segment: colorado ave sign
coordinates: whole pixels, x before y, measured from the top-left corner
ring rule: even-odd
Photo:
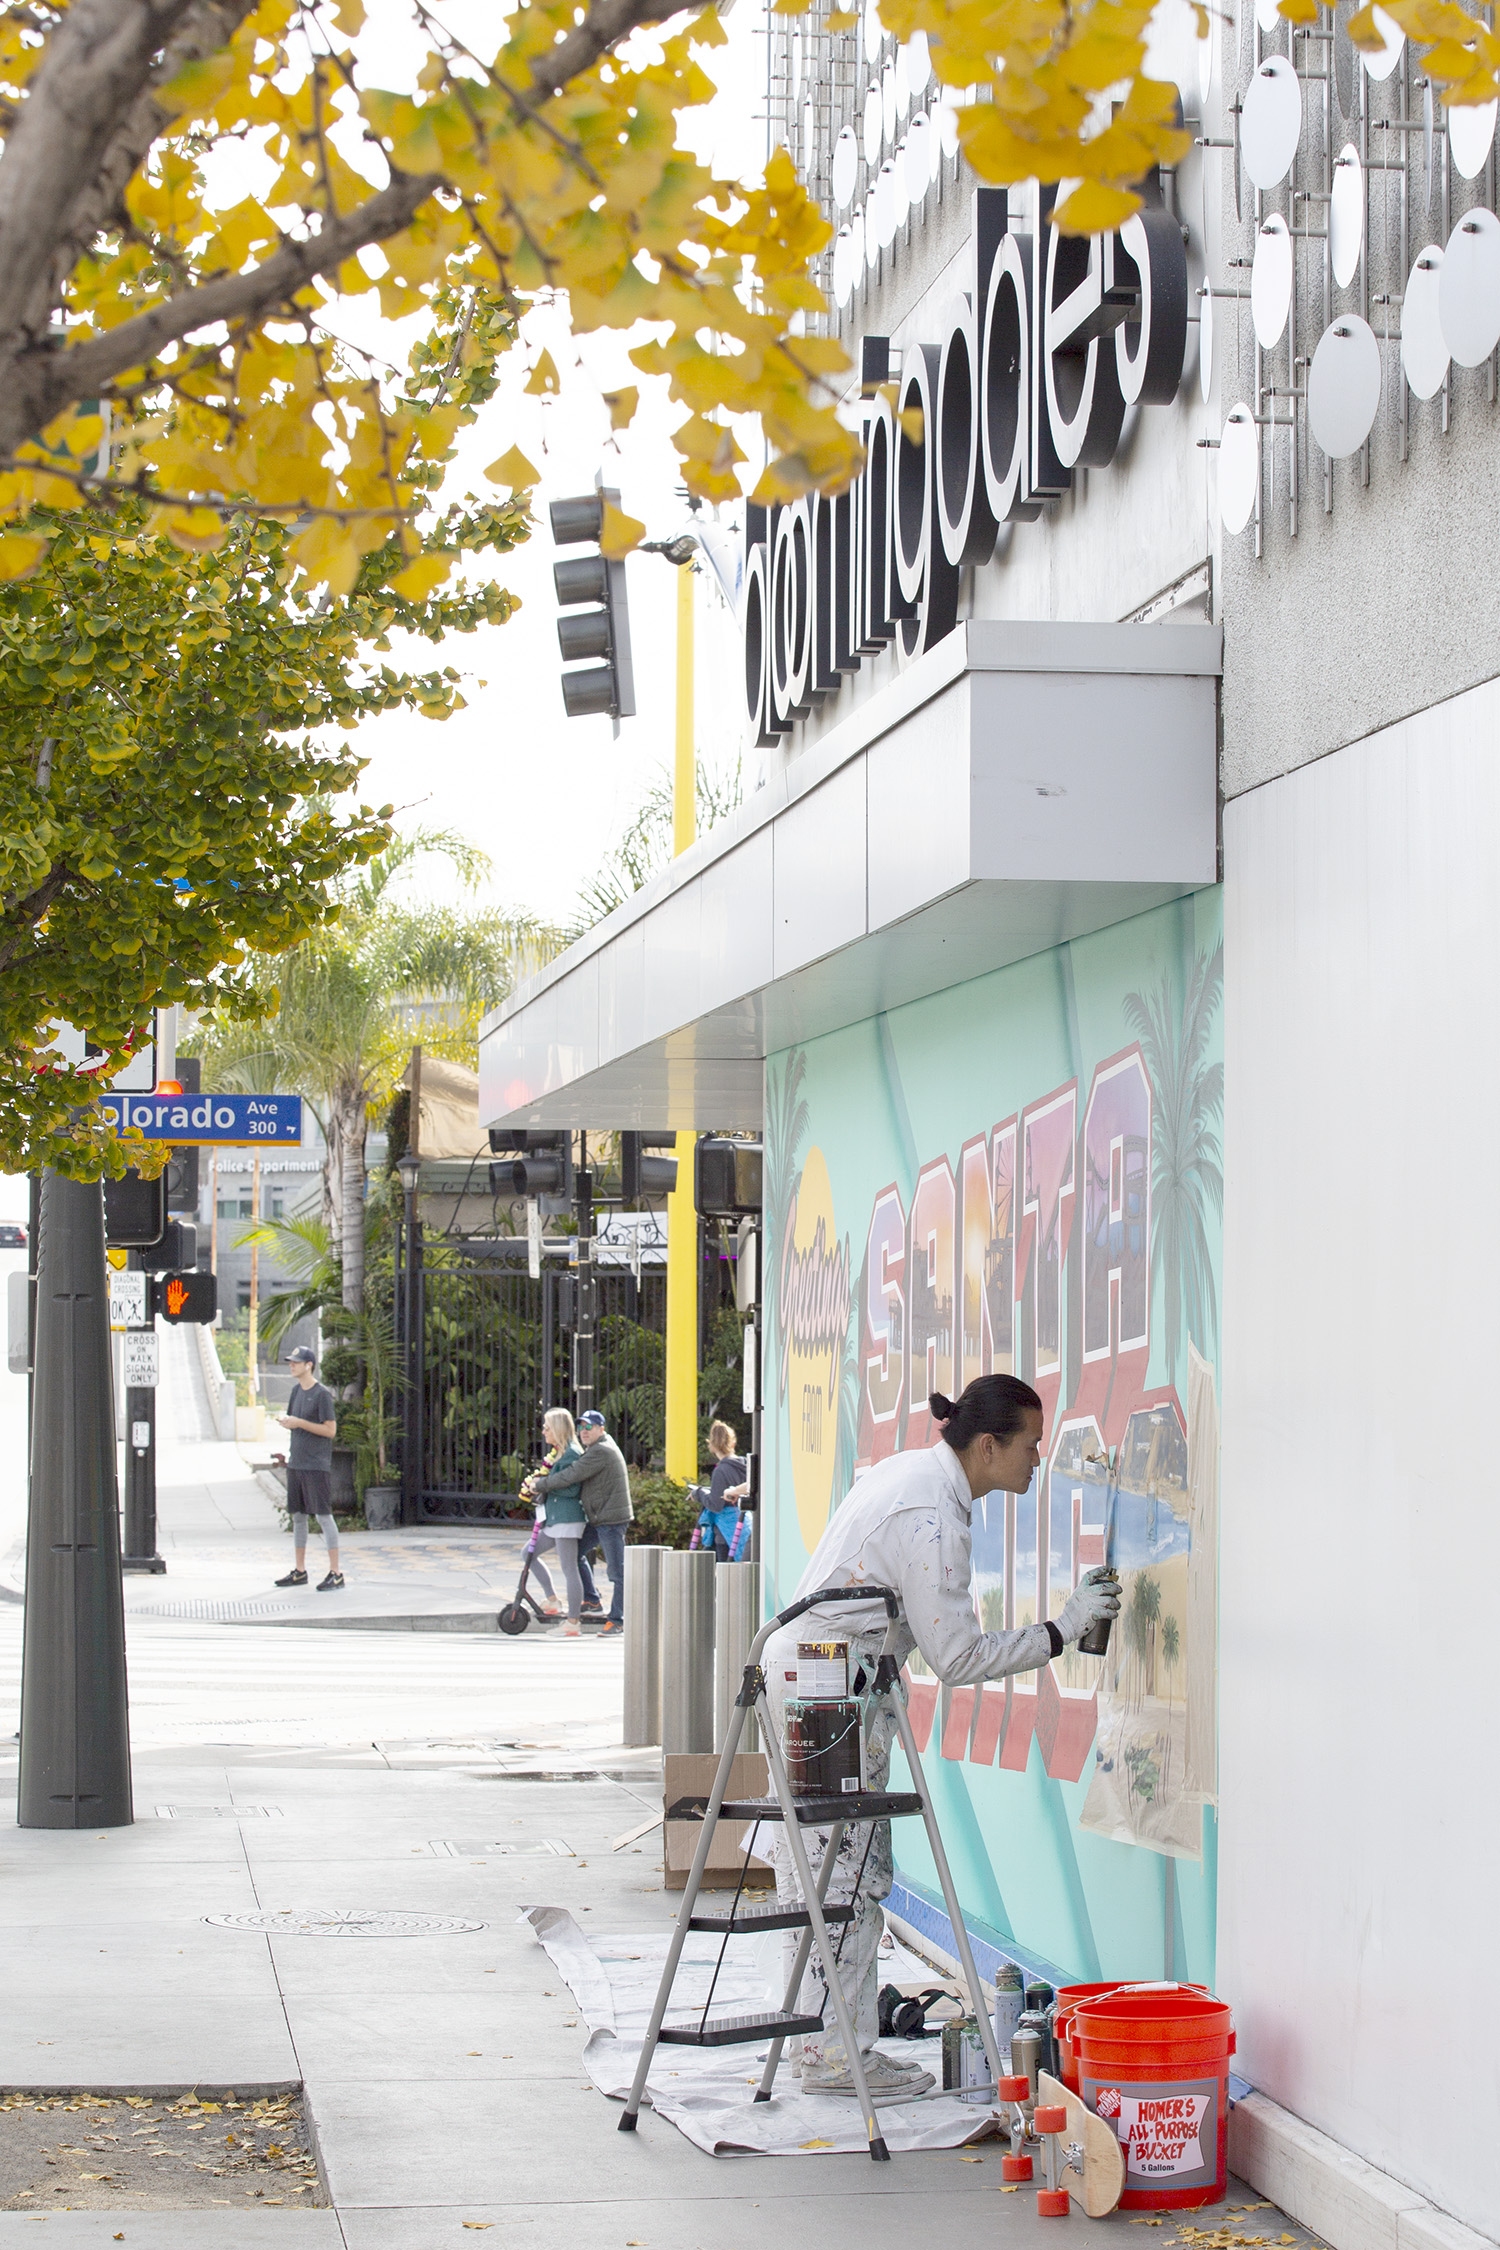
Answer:
[[[135,1131],[147,1139],[182,1145],[239,1146],[300,1146],[302,1139],[302,1100],[301,1096],[224,1094],[172,1095],[111,1094],[100,1097],[99,1108],[120,1132]]]
[[[1059,234],[1048,221],[1056,191],[1041,190],[1042,224],[1034,234],[1011,231],[1007,193],[983,188],[974,197],[971,274],[934,342],[907,344],[894,372],[885,338],[863,339],[866,469],[845,492],[748,512],[743,617],[746,704],[760,746],[789,730],[868,656],[891,641],[908,661],[938,643],[956,624],[961,569],[991,560],[1001,525],[1035,519],[1071,486],[1075,467],[1108,464],[1119,445],[1127,407],[1172,402],[1181,382],[1187,335],[1188,275],[1182,225],[1162,204],[1148,204],[1116,234],[1088,239]]]

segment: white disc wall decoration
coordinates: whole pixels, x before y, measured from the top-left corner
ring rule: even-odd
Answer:
[[[1284,218],[1274,213],[1263,222],[1257,234],[1252,268],[1251,289],[1252,322],[1257,340],[1264,349],[1272,349],[1285,333],[1290,310],[1293,281],[1293,244]]]
[[[839,134],[834,147],[831,166],[833,195],[837,209],[847,209],[854,196],[858,173],[859,144],[852,126],[845,125]]]
[[[940,157],[951,157],[957,154],[959,145],[958,134],[958,109],[961,101],[952,89],[945,91],[931,113],[934,127],[938,138]]]
[[[1440,245],[1431,244],[1418,253],[1408,277],[1401,312],[1401,361],[1407,383],[1415,396],[1426,401],[1436,395],[1448,372],[1451,357],[1443,333],[1440,306],[1440,289],[1444,252]]]
[[[883,130],[883,106],[879,84],[873,84],[867,92],[863,120],[863,151],[867,165],[873,169],[879,163]]]
[[[1404,43],[1404,34],[1385,10],[1377,6],[1373,15],[1374,26],[1381,34],[1385,43],[1380,51],[1372,53],[1361,50],[1361,60],[1368,75],[1379,82],[1388,79],[1396,68]]]
[[[1260,454],[1259,431],[1249,406],[1241,401],[1232,408],[1223,427],[1218,454],[1218,504],[1223,527],[1232,534],[1244,530],[1254,513],[1260,478]]]
[[[926,34],[920,30],[913,33],[906,46],[907,67],[911,99],[916,100],[923,94],[930,80],[930,59]]]
[[[1356,452],[1370,434],[1381,401],[1382,368],[1379,342],[1367,323],[1355,315],[1341,315],[1323,332],[1309,369],[1307,395],[1309,427],[1322,452],[1335,460]]]
[[[885,35],[879,15],[877,0],[866,0],[863,27],[863,41],[866,61],[872,65],[878,61]]]
[[[898,109],[896,89],[896,66],[893,59],[887,61],[881,74],[881,95],[884,138],[887,146],[894,145],[898,121]]]
[[[1454,169],[1466,180],[1475,179],[1483,168],[1495,137],[1497,102],[1493,100],[1485,103],[1449,106],[1446,111],[1450,154]]]
[[[1241,148],[1246,171],[1255,186],[1267,191],[1279,185],[1289,172],[1297,152],[1302,125],[1302,87],[1292,65],[1282,56],[1272,56],[1260,64],[1245,93],[1241,119]]]
[[[924,198],[933,175],[933,165],[937,154],[936,138],[926,113],[918,112],[911,120],[907,137],[906,181],[909,201],[914,208]]]
[[[1256,0],[1255,14],[1260,28],[1264,33],[1270,33],[1276,30],[1282,20],[1279,15],[1277,0]]]
[[[910,109],[911,99],[909,48],[904,43],[897,48],[894,60],[896,105],[899,118],[904,118]]]
[[[835,238],[833,249],[833,288],[836,302],[841,308],[848,303],[854,284],[852,229],[847,225],[840,228]]]
[[[1329,212],[1330,259],[1335,283],[1346,288],[1357,274],[1362,250],[1365,215],[1365,188],[1363,168],[1357,149],[1351,144],[1346,144],[1335,161]]]
[[[883,249],[889,247],[894,239],[900,219],[905,216],[904,209],[898,209],[896,190],[896,170],[894,160],[888,159],[881,166],[876,182],[872,201],[875,229],[879,247]]]
[[[1460,219],[1450,236],[1441,268],[1439,305],[1444,339],[1454,362],[1465,367],[1479,366],[1500,341],[1500,221],[1488,209],[1475,209]]]
[[[1205,404],[1210,400],[1213,379],[1214,331],[1213,298],[1206,290],[1199,298],[1199,362],[1198,367],[1200,395]]]

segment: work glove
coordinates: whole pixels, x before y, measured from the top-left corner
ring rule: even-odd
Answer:
[[[1121,1606],[1118,1577],[1111,1569],[1101,1567],[1090,1571],[1079,1584],[1055,1621],[1065,1643],[1075,1642],[1098,1620],[1117,1616]]]

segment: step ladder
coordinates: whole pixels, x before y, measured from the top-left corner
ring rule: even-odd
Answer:
[[[796,2005],[811,1949],[816,1948],[875,2161],[888,2161],[837,1966],[843,1933],[854,1920],[856,1906],[824,1904],[845,1831],[868,1824],[865,1857],[877,1821],[921,1815],[938,1872],[970,2003],[982,2037],[993,2088],[997,2093],[1003,2068],[899,1681],[899,1665],[892,1651],[900,1605],[891,1588],[842,1586],[810,1594],[767,1622],[753,1640],[709,1795],[682,1798],[665,1808],[664,1820],[698,1819],[703,1824],[619,2131],[634,2132],[655,2050],[660,2045],[714,2047],[771,2042],[755,2101],[768,2102],[787,2038],[824,2029],[824,2017],[798,2012]],[[864,1791],[824,1796],[794,1795],[769,1706],[760,1656],[772,1634],[815,1608],[868,1605],[879,1600],[887,1612],[886,1638],[867,1699],[866,1721],[877,1703],[888,1702],[915,1787],[908,1792]],[[804,1906],[740,1911],[744,1870],[728,1911],[701,1912],[698,1899],[714,1834],[719,1822],[782,1823]],[[713,2018],[709,2012],[730,1938],[792,1928],[802,1932],[781,2009]],[[694,2020],[665,2020],[684,1946],[689,1932],[719,1933],[722,1943],[706,2000]],[[726,1787],[747,1721],[753,1713],[758,1721],[774,1792],[763,1798],[727,1798]],[[828,1829],[830,1842],[815,1876],[802,1833],[805,1828]]]

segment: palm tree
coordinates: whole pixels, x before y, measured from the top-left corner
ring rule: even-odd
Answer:
[[[1161,1649],[1168,1676],[1168,1701],[1173,1701],[1173,1676],[1181,1654],[1180,1630],[1175,1614],[1170,1613],[1162,1620],[1161,1633]]]
[[[1151,1269],[1153,1300],[1163,1303],[1168,1382],[1174,1384],[1185,1319],[1188,1337],[1210,1358],[1217,1311],[1208,1212],[1223,1212],[1222,1150],[1218,1127],[1223,1112],[1224,1070],[1222,1059],[1207,1059],[1213,1023],[1223,994],[1223,941],[1211,953],[1196,955],[1179,1010],[1170,978],[1164,975],[1149,995],[1132,992],[1124,1002],[1125,1015],[1138,1037],[1153,1091]]]
[[[453,832],[418,831],[398,841],[344,886],[338,919],[283,955],[257,955],[243,973],[242,982],[270,1006],[259,1022],[216,1024],[199,1043],[220,1085],[275,1085],[308,1098],[325,1136],[324,1221],[342,1268],[342,1302],[352,1313],[362,1310],[366,1195],[365,1144],[369,1108],[392,1092],[418,1033],[425,1049],[448,1058],[472,1062],[480,1014],[509,993],[519,973],[557,951],[559,935],[528,915],[442,905],[408,905],[392,894],[396,879],[424,854],[446,856],[469,888],[487,872],[488,860]]]

